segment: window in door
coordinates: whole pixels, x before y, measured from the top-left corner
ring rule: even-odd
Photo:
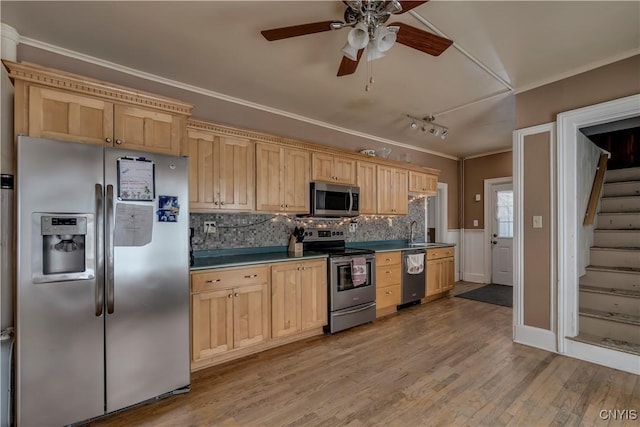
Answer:
[[[513,193],[512,189],[507,191],[497,191],[496,214],[496,229],[498,238],[513,238]]]

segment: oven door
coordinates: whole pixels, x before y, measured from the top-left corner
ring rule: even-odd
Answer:
[[[376,296],[375,285],[375,255],[365,255],[366,263],[367,277],[365,282],[357,286],[354,286],[351,278],[351,261],[354,257],[349,256],[333,258],[329,258],[330,288],[330,301],[329,310],[334,311],[343,309],[366,303],[375,301]]]

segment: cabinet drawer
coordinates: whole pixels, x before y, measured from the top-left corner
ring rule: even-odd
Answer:
[[[192,293],[214,290],[254,284],[268,283],[269,270],[268,266],[257,267],[230,269],[211,270],[203,273],[192,273],[191,278],[191,287]]]
[[[426,257],[429,261],[430,260],[449,257],[453,257],[455,253],[455,248],[453,247],[443,247],[445,248],[429,249],[428,248]]]
[[[388,252],[380,253],[376,254],[376,265],[377,267],[397,264],[401,264],[401,251],[395,252]]]
[[[400,304],[401,300],[401,284],[376,289],[376,307],[378,310],[384,308]]]
[[[388,266],[376,267],[376,287],[380,288],[401,283],[401,265],[394,265]]]

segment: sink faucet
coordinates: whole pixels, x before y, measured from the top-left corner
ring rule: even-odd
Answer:
[[[411,222],[410,227],[410,239],[409,243],[412,244],[414,243],[414,226],[417,226],[417,222],[415,220]]]

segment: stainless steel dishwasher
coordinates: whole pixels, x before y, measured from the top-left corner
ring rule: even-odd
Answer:
[[[426,268],[425,249],[418,249],[414,250],[402,251],[402,287],[401,304],[407,304],[421,299],[425,297],[426,273]],[[408,263],[409,255],[421,255],[423,256],[423,265],[424,267],[421,272],[414,274],[410,274]]]

